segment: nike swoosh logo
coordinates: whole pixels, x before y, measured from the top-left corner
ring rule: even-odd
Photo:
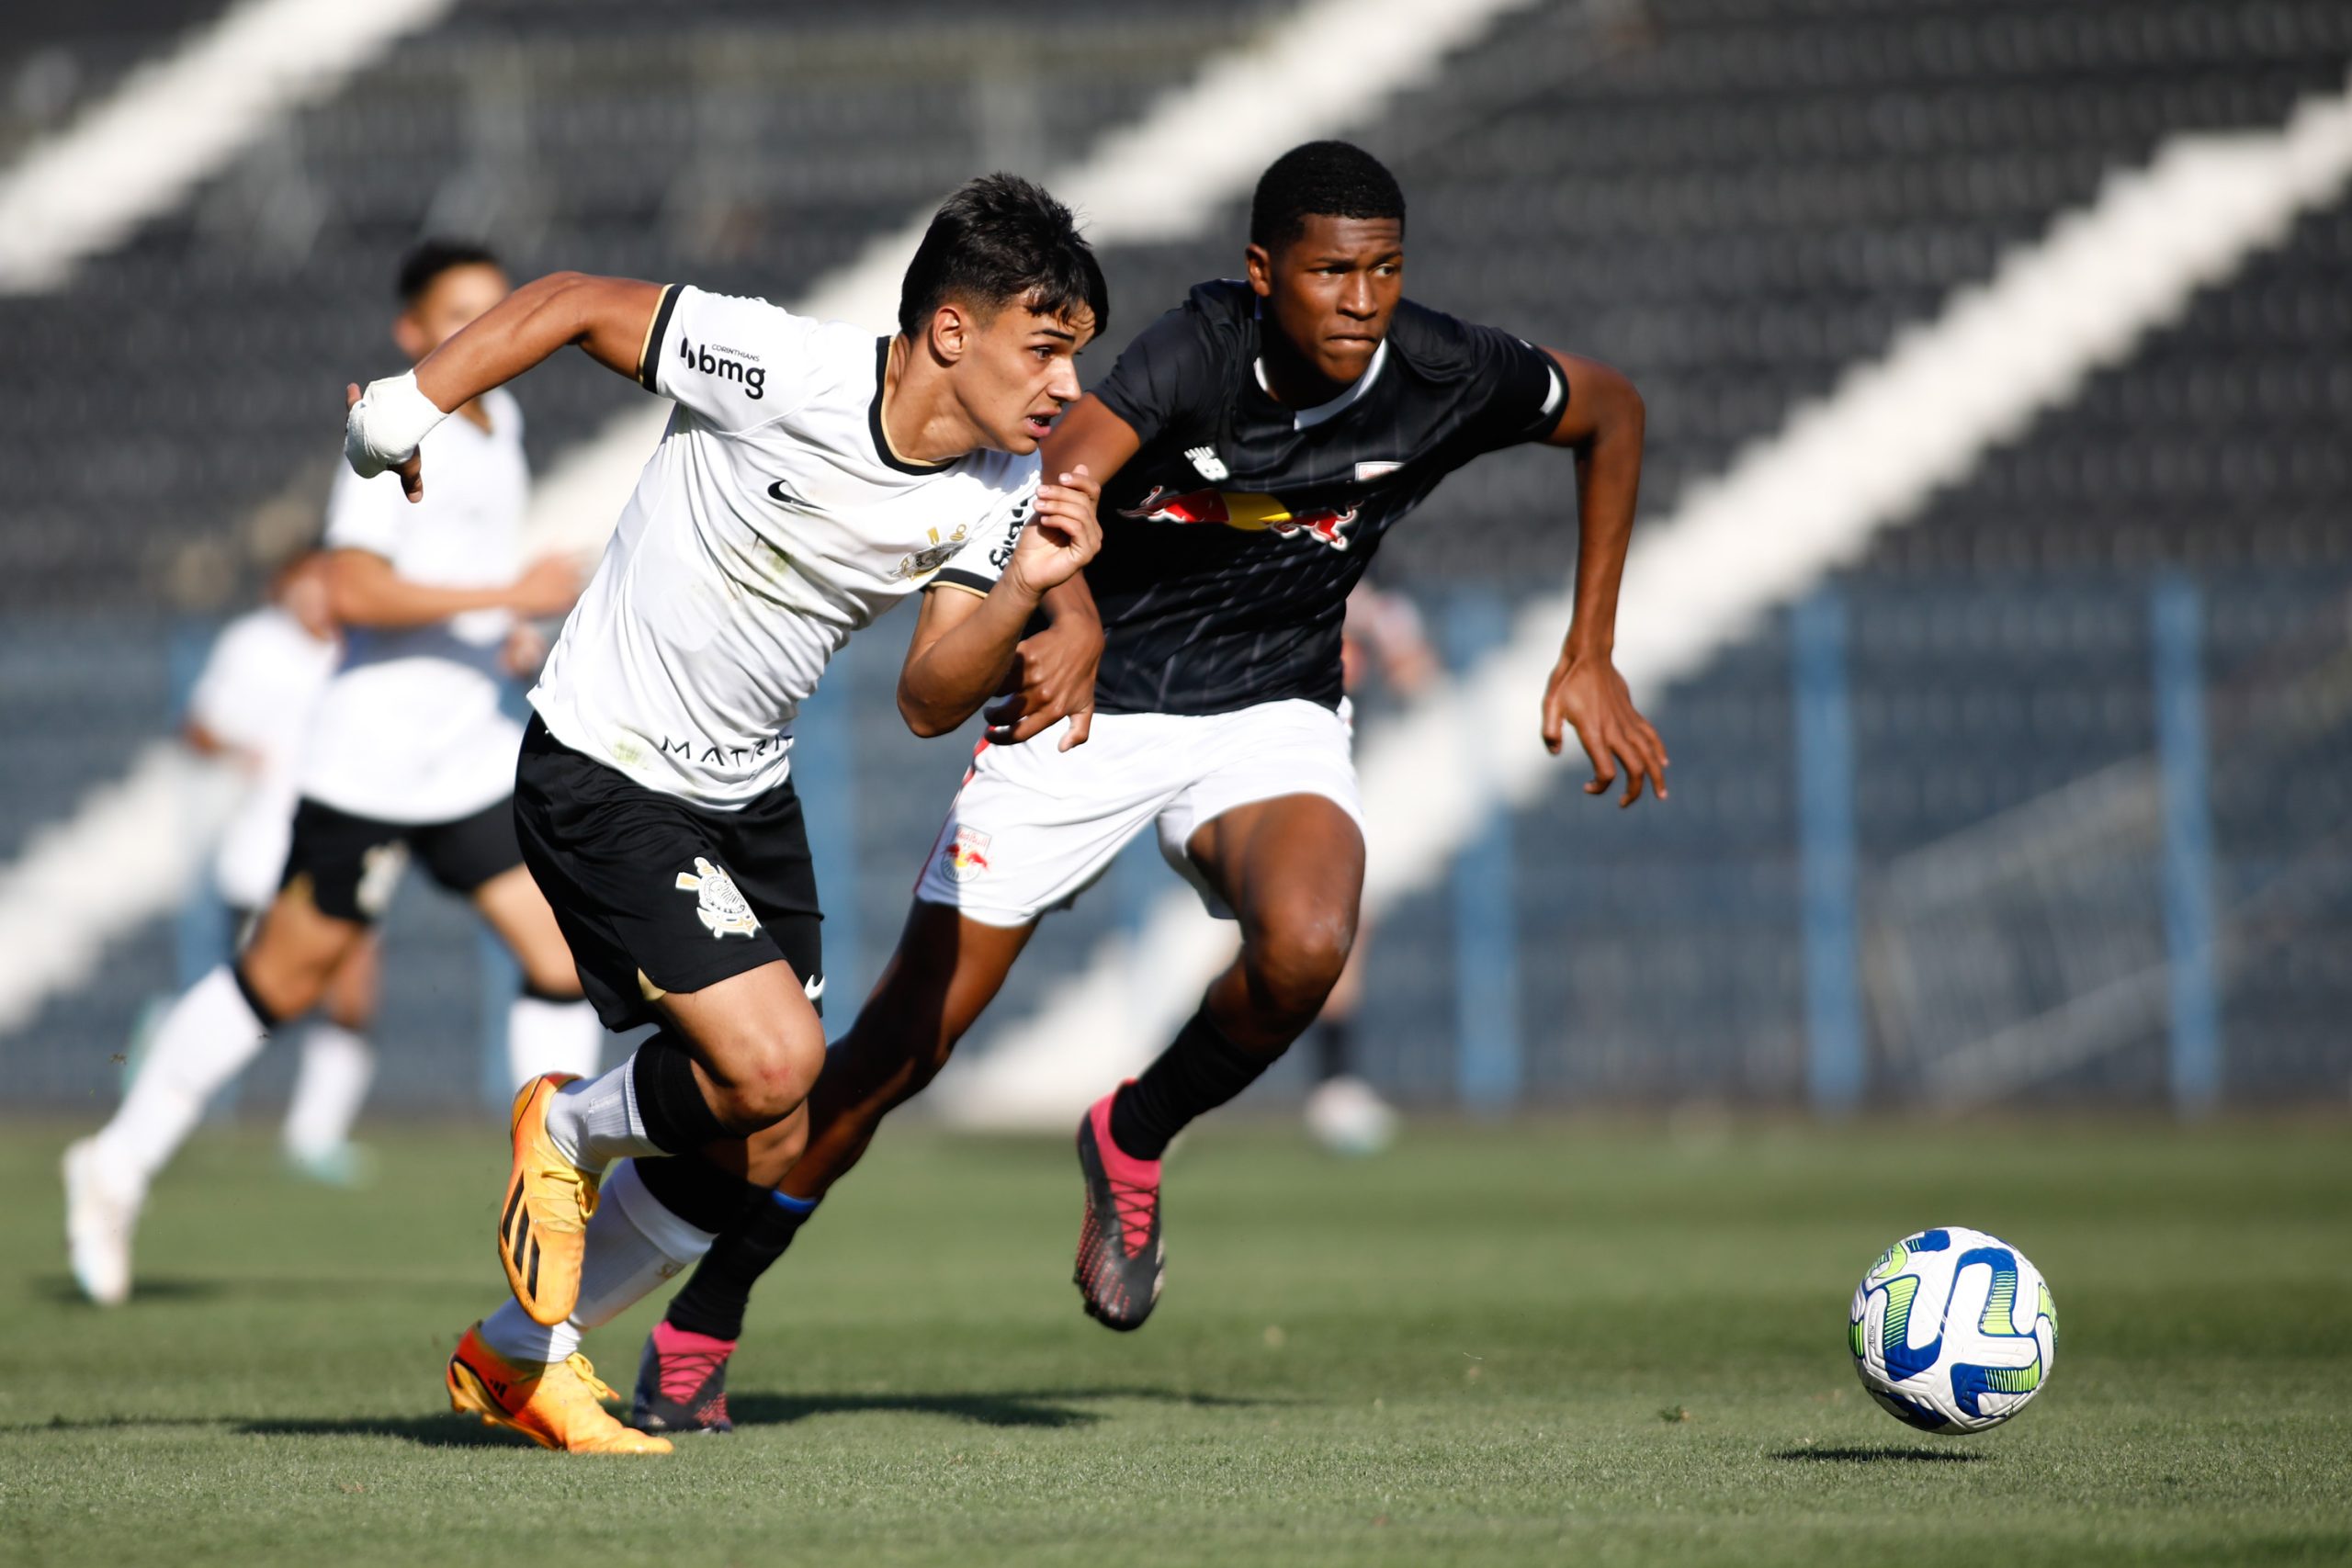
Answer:
[[[805,507],[808,504],[785,488],[784,481],[779,480],[772,483],[766,492],[772,500],[789,506]]]
[[[826,982],[824,976],[820,975],[813,977],[804,983],[804,992],[808,999],[813,1002],[821,998],[825,990]]]

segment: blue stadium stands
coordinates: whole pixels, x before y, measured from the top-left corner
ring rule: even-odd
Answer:
[[[319,433],[345,374],[379,364],[388,257],[423,228],[481,230],[529,269],[570,264],[790,296],[979,164],[1044,169],[1283,6],[1152,4],[1073,18],[1035,0],[831,6],[481,0],[409,44],[51,299],[0,301],[0,350],[41,372],[0,378],[0,421],[21,457],[17,518],[0,533],[1,671],[74,666],[72,680],[0,681],[0,718],[57,739],[0,803],[6,852],[163,726],[171,632],[155,607],[218,615],[309,514],[327,472]],[[1410,289],[1427,301],[1623,366],[1648,399],[1652,515],[2072,208],[2174,134],[2273,126],[2352,67],[2352,9],[2334,1],[1623,0],[1519,13],[1358,134],[1394,164],[1412,199]],[[2224,989],[2230,1092],[2252,1100],[2341,1093],[2352,1076],[2352,874],[2349,726],[2329,704],[2351,601],[2352,204],[2315,214],[1843,571],[1864,908],[1893,908],[1896,870],[2077,784],[2152,757],[2149,574],[2183,568],[2204,592],[2219,904],[2244,913]],[[1806,1052],[1791,643],[1776,620],[1657,705],[1677,760],[1672,806],[1619,815],[1563,786],[1511,818],[1528,1090],[1543,1101],[1798,1099]],[[835,671],[823,696],[854,756],[854,854],[830,847],[836,976],[874,973],[963,751],[912,743],[888,707],[896,637],[887,627]],[[1575,546],[1565,457],[1526,451],[1465,471],[1391,543],[1382,569],[1432,611],[1566,578]],[[388,1032],[420,1043],[386,1069],[385,1095],[413,1107],[470,1097],[476,973],[463,916],[411,895],[396,916]],[[1373,1076],[1412,1100],[1453,1095],[1452,893],[1412,897],[1383,928],[1363,1032]],[[169,940],[139,942],[119,987],[56,1002],[30,1034],[93,1047],[11,1092],[62,1100],[96,1089],[141,984],[168,985]],[[1238,270],[1243,215],[1227,209],[1203,239],[1108,254],[1121,341],[1194,280]],[[2016,1092],[2155,1100],[2164,1090],[2161,1018],[2061,1054]],[[1163,877],[1140,851],[1077,920],[1050,920],[1001,1008],[1012,1020]],[[634,395],[584,366],[526,389],[536,454],[557,451]],[[1933,1079],[1927,1044],[1874,1024],[1874,1093],[1907,1095]],[[2143,907],[2114,916],[2116,952],[2162,934]],[[1007,24],[1061,16],[1046,36]],[[876,40],[910,40],[886,69]]]

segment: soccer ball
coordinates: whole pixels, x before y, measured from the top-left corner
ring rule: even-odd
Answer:
[[[1849,1344],[1858,1374],[1871,1396],[1897,1418],[1922,1430],[1948,1435],[1983,1430],[2007,1420],[2025,1405],[2048,1380],[2054,1357],[2056,1317],[2052,1297],[2039,1270],[2014,1247],[1985,1233],[1951,1225],[1911,1235],[1886,1249],[1856,1289],[1849,1314]]]

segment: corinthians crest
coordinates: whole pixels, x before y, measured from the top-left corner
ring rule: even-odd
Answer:
[[[937,529],[927,530],[931,542],[927,547],[903,558],[897,567],[895,575],[901,580],[909,580],[935,570],[960,551],[967,537],[967,527],[959,525],[952,535],[943,539]]]
[[[761,923],[729,874],[702,856],[695,857],[695,873],[678,873],[673,886],[679,890],[695,892],[697,898],[696,916],[715,939],[732,934],[748,937],[757,931]]]

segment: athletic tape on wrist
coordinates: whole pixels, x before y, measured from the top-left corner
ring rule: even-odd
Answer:
[[[345,454],[352,469],[362,478],[374,478],[413,454],[424,438],[447,416],[417,386],[413,370],[401,376],[371,382],[347,413]]]

